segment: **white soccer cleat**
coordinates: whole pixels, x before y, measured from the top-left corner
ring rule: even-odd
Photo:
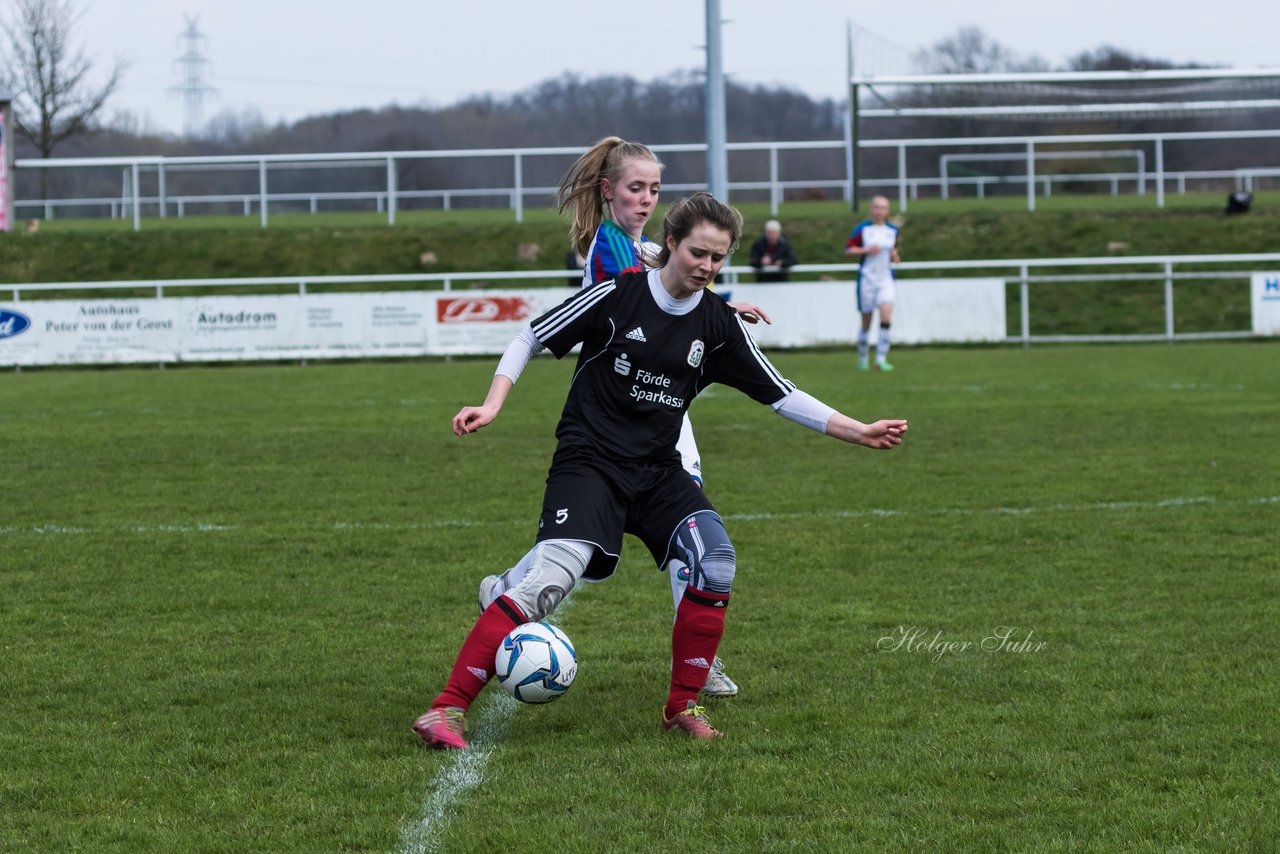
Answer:
[[[478,599],[479,610],[481,614],[492,604],[501,593],[500,589],[501,581],[501,576],[497,575],[489,575],[482,579],[479,586]]]
[[[707,696],[719,698],[737,696],[739,689],[737,685],[724,671],[724,665],[721,659],[717,656],[713,659],[702,693]]]

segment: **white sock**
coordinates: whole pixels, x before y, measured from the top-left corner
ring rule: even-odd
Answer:
[[[869,345],[869,330],[860,328],[858,334],[857,342],[858,348],[858,355],[859,361],[866,361],[868,357]]]
[[[671,587],[675,609],[678,610],[681,601],[689,581],[680,578],[682,572],[687,573],[687,567],[682,561],[673,558],[668,563],[667,570]]]
[[[877,361],[884,362],[890,349],[890,326],[887,324],[881,324],[876,348],[877,352]]]

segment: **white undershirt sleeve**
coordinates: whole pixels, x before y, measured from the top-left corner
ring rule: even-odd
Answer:
[[[512,341],[504,353],[494,374],[507,377],[514,385],[530,360],[544,349],[543,345],[538,341],[530,326],[526,326]]]
[[[772,406],[775,412],[787,419],[815,431],[825,434],[828,421],[836,410],[797,388]]]

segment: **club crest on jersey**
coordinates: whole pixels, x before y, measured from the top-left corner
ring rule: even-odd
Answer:
[[[703,359],[705,350],[704,342],[700,339],[695,339],[692,343],[687,358],[687,363],[694,368],[699,367]]]

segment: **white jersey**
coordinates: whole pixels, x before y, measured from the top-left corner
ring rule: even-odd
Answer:
[[[879,253],[861,255],[859,270],[859,281],[875,287],[893,282],[892,257],[892,250],[897,246],[899,238],[899,229],[888,222],[878,225],[868,219],[855,227],[847,243],[848,247],[879,248]]]

